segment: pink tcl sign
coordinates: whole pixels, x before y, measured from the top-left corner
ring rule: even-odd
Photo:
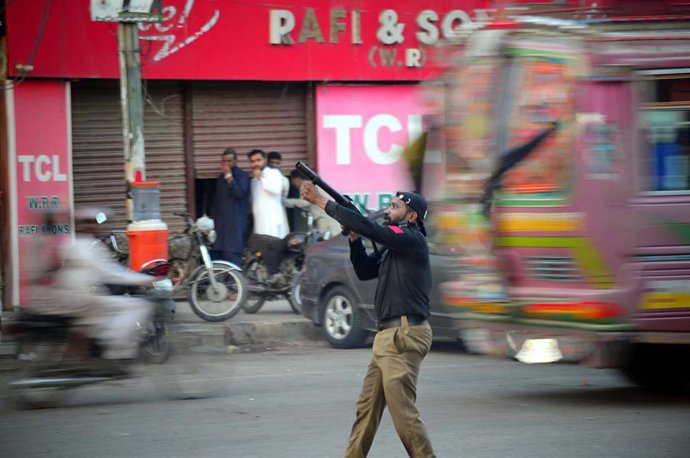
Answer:
[[[370,209],[386,208],[394,192],[400,190],[410,190],[412,185],[407,162],[403,156],[404,149],[422,133],[425,112],[419,85],[372,86],[344,85],[320,86],[317,90],[317,164],[320,175],[336,189],[351,196],[360,206]]]
[[[48,246],[70,237],[72,233],[72,192],[70,128],[69,82],[28,80],[16,85],[6,92],[8,120],[8,165],[10,217],[9,231],[10,249],[10,265],[8,271],[10,291],[10,302],[12,306],[23,305],[29,300],[28,289],[32,269],[40,268],[40,263],[48,262]],[[53,220],[48,219],[49,214],[56,215]]]

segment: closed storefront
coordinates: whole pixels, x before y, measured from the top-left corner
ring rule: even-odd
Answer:
[[[111,228],[124,229],[127,223],[125,202],[126,188],[124,170],[122,124],[122,118],[118,82],[110,80],[92,80],[72,83],[72,130],[74,197],[75,206],[104,207],[111,210]],[[184,115],[181,83],[150,81],[146,86],[145,117],[144,121],[145,131],[146,179],[152,181],[160,181],[162,218],[172,230],[182,229],[184,225],[180,218],[171,213],[187,210],[184,141]]]
[[[288,174],[298,160],[307,160],[308,154],[307,102],[308,98],[307,85],[302,83],[193,82],[191,91],[193,152],[196,183],[196,211],[199,216],[207,211],[207,196],[212,192],[213,180],[220,171],[221,154],[228,147],[234,148],[238,154],[238,167],[249,171],[247,153],[253,149],[261,149],[267,152],[276,151],[282,154],[282,172]]]
[[[193,84],[192,98],[193,114],[194,162],[196,178],[213,178],[219,171],[220,155],[225,148],[232,147],[238,152],[240,166],[246,169],[247,160],[246,153],[255,148],[261,149],[267,152],[276,151],[282,153],[284,166],[286,173],[299,160],[305,160],[307,156],[306,85],[299,83],[233,83],[229,82],[217,83],[198,82]]]
[[[197,194],[205,192],[204,181],[215,177],[219,173],[220,155],[225,148],[232,147],[238,151],[240,168],[248,169],[246,153],[254,148],[280,152],[283,156],[284,173],[288,173],[297,161],[307,159],[306,85],[297,83],[238,83],[194,82],[191,87],[191,96],[187,99],[192,108],[190,125],[185,126],[182,83],[151,81],[146,84],[145,121],[146,180],[160,181],[162,216],[171,228],[182,229],[182,220],[171,213],[191,209],[187,202],[187,180],[185,150],[185,131],[190,132],[193,168],[191,179],[202,180],[202,186],[196,189]],[[117,81],[80,81],[72,84],[72,114],[74,197],[76,206],[106,207],[112,210],[112,227],[125,228],[126,220],[121,110]]]

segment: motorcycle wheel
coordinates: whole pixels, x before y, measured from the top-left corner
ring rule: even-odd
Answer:
[[[229,268],[224,264],[213,262],[213,273],[223,293],[223,298],[214,297],[219,292],[211,290],[211,285],[206,270],[202,271],[197,278],[192,281],[188,299],[191,307],[195,314],[206,321],[215,322],[225,321],[237,314],[242,307],[247,297],[247,282],[242,272]]]
[[[25,383],[42,378],[47,378],[46,373],[51,369],[59,370],[65,348],[67,343],[44,337],[33,337],[18,343],[15,366],[9,386],[10,399],[19,407],[35,409],[52,407],[60,404],[68,395],[68,388],[63,386],[47,386],[43,387],[25,386]]]
[[[154,322],[152,324],[154,331],[149,335],[148,335],[141,346],[140,353],[144,361],[155,364],[161,364],[168,360],[172,352],[172,344],[168,328],[168,323],[164,322]]]
[[[249,314],[256,314],[266,301],[265,285],[269,277],[265,264],[255,258],[246,263],[244,270],[247,280],[249,292],[247,299],[243,306],[244,311]]]
[[[288,300],[292,309],[296,314],[301,315],[302,311],[301,288],[301,284],[300,284],[303,273],[300,273],[293,278],[292,286],[288,298]]]

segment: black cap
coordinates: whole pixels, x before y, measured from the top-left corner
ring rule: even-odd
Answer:
[[[399,191],[395,193],[395,197],[400,199],[413,210],[418,214],[418,224],[423,234],[426,235],[426,231],[424,226],[423,221],[427,214],[427,204],[426,200],[422,195],[412,192]]]

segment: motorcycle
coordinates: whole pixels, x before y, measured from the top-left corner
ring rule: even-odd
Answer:
[[[245,312],[251,314],[257,313],[266,301],[287,299],[294,313],[301,314],[300,283],[306,248],[316,241],[324,240],[330,237],[330,233],[320,234],[310,229],[306,232],[292,232],[282,239],[268,236],[260,236],[282,252],[278,275],[269,275],[267,267],[263,247],[257,246],[250,241],[250,245],[245,252],[243,268],[248,285],[248,296],[243,306]],[[312,228],[313,218],[308,214],[308,227]]]
[[[127,240],[126,231],[120,230],[114,230],[99,238],[101,242],[107,247],[112,259],[122,266],[128,267],[129,265],[128,241]]]
[[[101,357],[103,349],[96,341],[79,333],[69,316],[37,314],[23,311],[7,330],[8,334],[14,337],[16,345],[12,375],[7,387],[13,400],[21,407],[42,408],[58,404],[69,394],[69,390],[82,386],[129,378],[133,374]],[[154,288],[130,287],[123,294],[139,295],[154,304],[154,315],[148,323],[142,323],[138,361],[154,364],[163,364],[169,359],[173,351],[169,328],[175,314],[175,304],[171,297],[172,283],[168,278],[154,282]]]
[[[186,226],[182,234],[172,236],[168,241],[169,258],[152,260],[143,265],[141,269],[154,269],[156,275],[165,276],[173,281],[175,297],[184,297],[185,291],[191,308],[195,314],[206,321],[217,322],[228,320],[240,311],[247,297],[247,287],[246,280],[239,266],[223,260],[211,260],[208,247],[215,241],[216,236],[212,220],[203,217],[194,222],[189,213],[177,212],[173,215],[185,218]],[[116,234],[110,233],[109,247],[117,253],[125,253],[119,246]]]

